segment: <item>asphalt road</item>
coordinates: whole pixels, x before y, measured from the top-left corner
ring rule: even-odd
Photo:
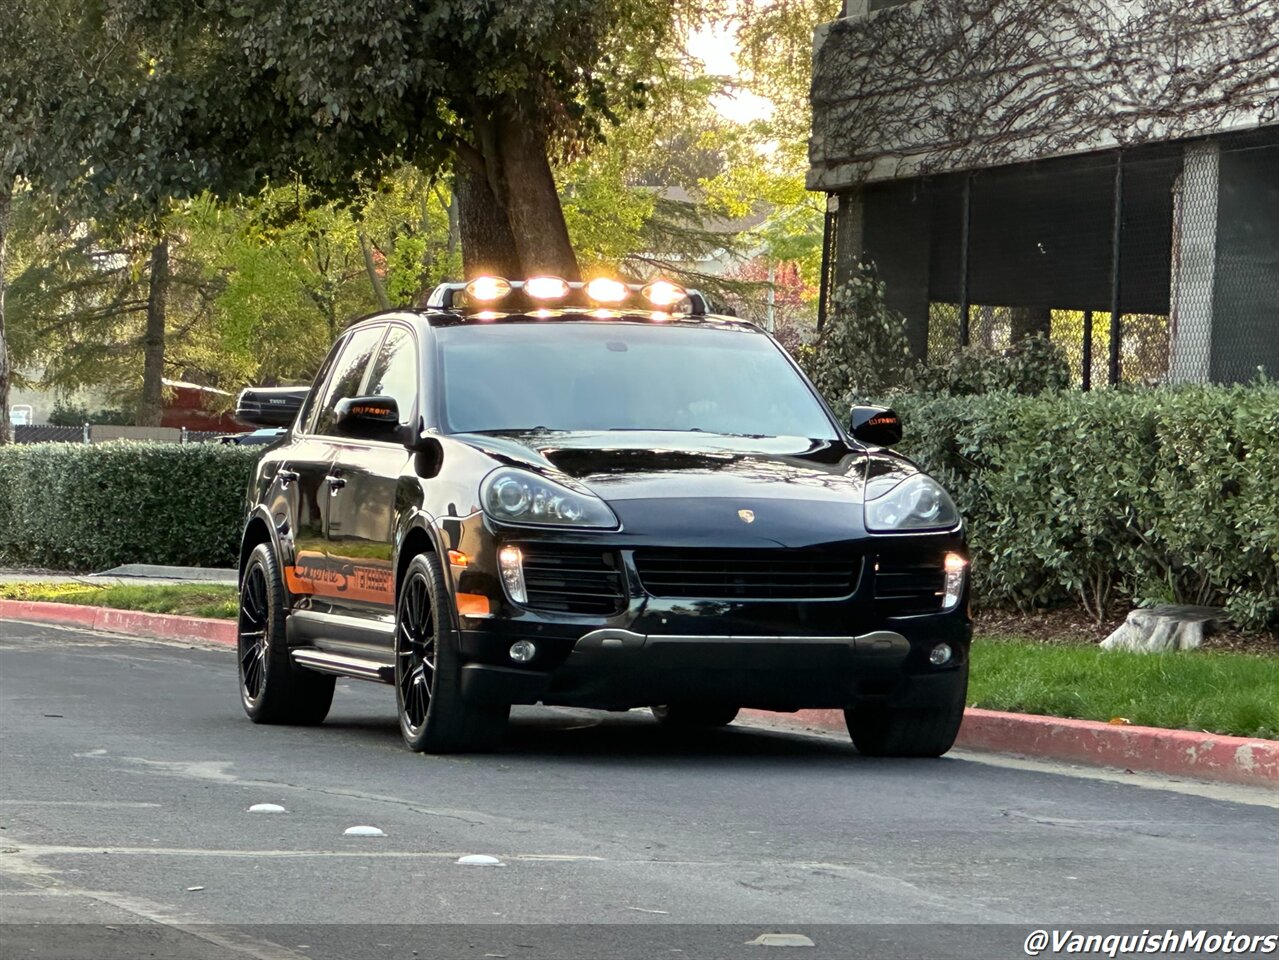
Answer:
[[[817,945],[800,956],[1020,956],[1022,937],[1035,926],[1101,929],[1101,925],[1272,924],[1279,913],[1279,816],[1275,795],[1245,788],[1207,788],[955,754],[936,762],[861,758],[844,740],[740,726],[693,736],[670,736],[645,715],[517,707],[508,749],[497,755],[443,758],[412,755],[400,744],[390,687],[340,681],[331,718],[318,730],[254,726],[240,713],[231,651],[111,638],[75,630],[0,621],[0,924],[0,956],[352,957],[357,956],[773,956],[777,948],[744,944],[763,933],[799,934]],[[469,853],[496,857],[502,866],[459,865]],[[344,836],[355,825],[376,826],[384,838]],[[285,813],[248,813],[256,803],[280,804]]]

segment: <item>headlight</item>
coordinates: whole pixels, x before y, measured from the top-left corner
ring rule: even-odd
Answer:
[[[591,494],[577,491],[528,471],[514,468],[500,468],[487,475],[481,485],[481,500],[485,513],[496,521],[515,523],[613,529],[618,526],[617,518],[602,500]]]
[[[864,509],[866,530],[877,532],[911,531],[915,530],[950,529],[960,522],[959,514],[951,498],[941,486],[927,476],[917,474],[883,491],[875,491],[874,484],[868,485]]]

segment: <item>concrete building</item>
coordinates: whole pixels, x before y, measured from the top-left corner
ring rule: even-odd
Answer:
[[[861,261],[872,261],[885,283],[890,304],[905,314],[916,353],[952,350],[998,320],[1015,334],[1040,329],[1082,354],[1083,381],[1247,381],[1261,369],[1279,378],[1279,68],[1279,2],[1272,0],[918,0],[848,0],[841,18],[816,32],[809,187],[828,194],[828,285],[836,285]]]

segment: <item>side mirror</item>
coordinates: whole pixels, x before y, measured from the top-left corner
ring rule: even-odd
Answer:
[[[339,435],[356,439],[394,441],[401,440],[398,405],[394,398],[382,396],[368,396],[340,399],[335,408],[335,428]]]
[[[890,446],[899,442],[903,436],[900,418],[893,410],[884,407],[865,405],[856,405],[851,408],[849,419],[849,429],[852,436],[860,442],[877,446]]]

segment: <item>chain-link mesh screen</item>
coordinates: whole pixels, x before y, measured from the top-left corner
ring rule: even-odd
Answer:
[[[1260,370],[1279,377],[1279,126],[1234,136],[1160,144],[932,177],[925,180],[868,185],[861,200],[866,219],[863,256],[874,262],[887,283],[890,302],[907,315],[908,328],[924,332],[928,360],[942,361],[966,344],[999,350],[1025,336],[1043,333],[1064,349],[1077,386],[1248,381]]]

